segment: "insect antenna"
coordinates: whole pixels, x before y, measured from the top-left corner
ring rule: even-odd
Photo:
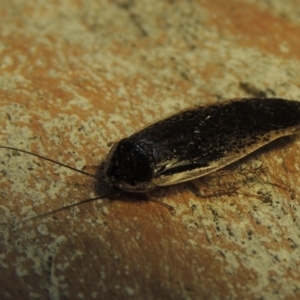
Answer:
[[[112,195],[102,195],[104,196],[100,196],[83,200],[79,202],[78,202],[68,205],[62,207],[51,211],[36,215],[36,216],[25,218],[19,221],[18,223],[22,223],[41,218],[46,217],[71,208],[74,207],[90,202],[98,200],[111,196]]]
[[[88,176],[92,177],[97,178],[97,176],[93,174],[91,174],[82,170],[77,169],[68,165],[62,163],[49,158],[41,155],[24,150],[15,148],[14,147],[4,146],[0,145],[0,148],[9,149],[9,150],[13,150],[31,155],[45,160],[61,166],[69,169],[74,171],[85,175]]]
[[[31,217],[25,218],[17,223],[21,223],[40,218],[48,216],[76,206],[97,200],[106,198],[116,196],[119,192],[103,183],[101,183],[97,180],[94,187],[96,192],[99,196],[93,198],[89,198],[78,202],[55,209],[48,212],[44,213]],[[41,155],[24,150],[12,147],[0,145],[0,148],[17,151],[23,153],[40,158],[55,164],[69,169],[76,172],[80,173],[84,175],[98,179],[99,175],[99,170],[96,175],[92,174],[76,168],[70,166]],[[102,189],[106,191],[103,193]]]

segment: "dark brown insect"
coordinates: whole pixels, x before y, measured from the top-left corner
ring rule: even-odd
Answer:
[[[236,161],[277,138],[294,134],[300,132],[300,102],[282,99],[249,98],[251,99],[236,99],[205,106],[197,106],[176,113],[151,124],[114,144],[101,166],[100,170],[96,176],[44,157],[22,150],[4,146],[0,147],[16,150],[30,154],[95,178],[101,198],[108,196],[116,191],[147,192],[159,186],[166,186],[194,179],[213,172],[231,163]],[[106,191],[101,191],[102,186],[106,186]]]
[[[163,186],[175,184],[197,178],[213,172],[245,156],[268,143],[280,137],[294,134],[300,132],[300,102],[281,99],[265,99],[256,98],[252,99],[237,99],[206,106],[199,106],[179,112],[153,123],[130,136],[121,140],[113,146],[105,161],[103,177],[108,184],[121,190],[133,192],[146,192],[158,186]]]

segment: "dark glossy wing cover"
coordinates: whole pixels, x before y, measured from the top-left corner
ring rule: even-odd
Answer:
[[[300,102],[281,99],[265,99],[236,99],[217,104],[205,106],[200,106],[180,112],[157,122],[132,135],[128,139],[133,142],[151,157],[154,170],[155,177],[166,176],[201,168],[206,169],[213,165],[224,165],[236,160],[275,139],[281,136],[292,134],[298,131],[300,123]]]

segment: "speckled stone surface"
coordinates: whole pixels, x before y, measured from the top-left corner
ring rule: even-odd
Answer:
[[[235,165],[235,169],[211,178],[196,180],[193,185],[183,184],[161,189],[154,196],[175,208],[174,216],[162,205],[147,200],[141,195],[122,195],[113,201],[91,202],[54,214],[30,220],[24,220],[94,196],[89,178],[45,161],[14,151],[0,149],[0,299],[299,299],[300,295],[300,159],[300,136],[278,140]],[[238,97],[278,97],[300,100],[300,26],[298,1],[205,1],[45,1],[3,0],[0,9],[0,144],[38,153],[77,168],[97,165],[109,151],[108,143],[119,140],[165,114],[191,106],[216,102]]]

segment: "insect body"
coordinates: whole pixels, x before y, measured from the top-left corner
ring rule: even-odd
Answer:
[[[96,177],[98,193],[103,194],[98,199],[114,193],[111,191],[147,192],[158,186],[163,186],[175,184],[197,178],[213,172],[245,156],[275,139],[300,132],[300,102],[274,98],[267,99],[254,98],[250,99],[237,99],[206,106],[198,106],[182,111],[153,123],[130,136],[121,140],[113,146],[106,158],[101,165],[100,171],[97,176],[27,151],[4,146],[0,147],[16,150],[39,157],[92,177]],[[101,191],[101,187],[106,188],[108,192]]]
[[[117,189],[133,192],[146,192],[158,186],[166,186],[194,179],[215,171],[243,157],[275,139],[300,132],[300,102],[281,99],[264,99],[254,98],[252,99],[236,99],[216,104],[205,106],[198,106],[180,112],[152,124],[115,144],[110,151],[104,163],[103,175],[106,182]]]

